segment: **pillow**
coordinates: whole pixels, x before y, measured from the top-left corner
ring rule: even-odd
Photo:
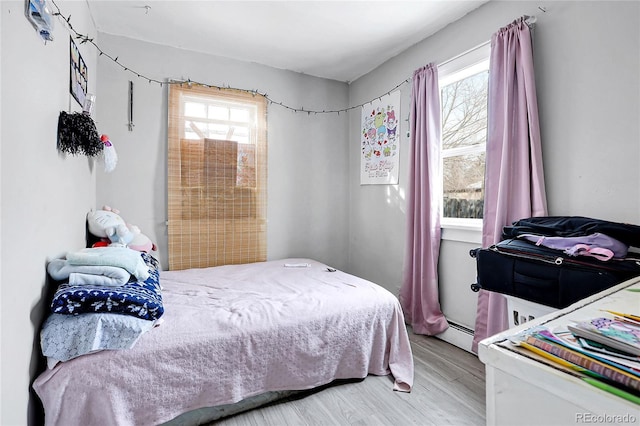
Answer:
[[[127,349],[132,348],[141,336],[155,325],[156,321],[143,320],[132,316],[106,313],[92,314],[72,316],[61,314],[52,314],[46,319],[40,334],[42,353],[52,361],[66,361],[85,354],[102,350]]]

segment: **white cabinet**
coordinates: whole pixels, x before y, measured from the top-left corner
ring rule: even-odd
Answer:
[[[640,314],[640,292],[633,290],[640,290],[640,276],[620,284],[565,308],[483,340],[478,346],[478,354],[486,369],[486,425],[564,425],[597,424],[640,425],[640,406],[610,393],[599,389],[565,372],[529,356],[524,352],[515,352],[506,338],[533,326],[542,324],[553,329],[566,324],[572,320],[581,320],[603,315],[602,309]]]

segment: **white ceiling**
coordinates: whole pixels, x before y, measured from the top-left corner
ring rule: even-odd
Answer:
[[[106,0],[86,0],[98,31],[205,53],[252,62],[320,77],[349,82],[365,74],[399,53],[468,13],[489,0],[463,1],[459,0],[383,1],[368,0],[352,1],[224,1],[214,0],[186,1],[132,0],[128,1]]]

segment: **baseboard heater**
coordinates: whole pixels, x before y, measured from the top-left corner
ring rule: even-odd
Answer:
[[[474,335],[474,330],[452,321],[448,320],[449,328],[437,336],[439,338],[469,352],[473,353],[471,349]]]
[[[474,335],[474,330],[464,326],[451,321],[447,320],[450,327],[457,330],[472,336]]]

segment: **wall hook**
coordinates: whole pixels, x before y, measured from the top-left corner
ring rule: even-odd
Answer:
[[[129,91],[128,108],[129,112],[128,117],[129,118],[128,125],[128,129],[129,131],[133,131],[133,127],[136,125],[133,123],[133,82],[129,80]]]

